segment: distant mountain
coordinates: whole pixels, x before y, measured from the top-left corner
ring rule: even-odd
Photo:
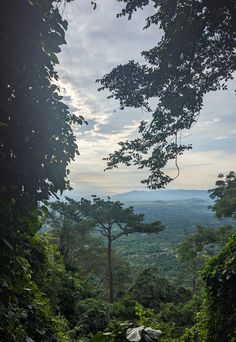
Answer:
[[[138,191],[134,190],[136,191],[132,191],[125,193],[119,194],[111,196],[111,200],[116,201],[130,202],[151,201],[164,201],[183,200],[196,199],[201,200],[210,201],[209,195],[207,190],[167,190],[145,191]]]

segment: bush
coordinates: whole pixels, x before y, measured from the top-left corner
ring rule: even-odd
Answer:
[[[71,338],[78,338],[90,334],[94,334],[105,329],[110,319],[110,304],[106,303],[102,301],[91,298],[88,298],[82,301],[77,304],[76,311],[77,323],[75,327],[71,330],[70,334]]]
[[[161,276],[156,267],[151,267],[142,271],[138,276],[133,286],[130,291],[133,298],[145,307],[160,311],[161,307],[161,303],[174,302],[180,300],[181,297],[177,290],[169,283],[169,281]]]
[[[235,289],[236,279],[236,234],[233,235],[226,244],[221,253],[216,257],[210,259],[204,268],[202,273],[202,277],[205,285],[203,292],[203,303],[197,318],[197,323],[192,328],[187,330],[181,340],[187,342],[213,342],[217,341],[226,342],[232,342],[236,341],[236,331],[235,327],[236,317],[236,293]]]

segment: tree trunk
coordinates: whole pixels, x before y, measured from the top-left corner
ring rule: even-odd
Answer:
[[[109,230],[108,243],[108,277],[109,295],[109,302],[112,303],[113,303],[114,298],[113,289],[113,282],[112,265],[112,243],[110,231]]]
[[[192,294],[195,295],[196,289],[196,285],[197,271],[194,270],[192,284]]]

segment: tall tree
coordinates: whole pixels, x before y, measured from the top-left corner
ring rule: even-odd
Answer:
[[[79,208],[78,202],[69,200],[64,202],[57,201],[50,204],[50,209],[49,218],[45,225],[45,229],[50,229],[49,233],[52,238],[52,241],[58,245],[60,253],[63,257],[65,268],[78,273],[80,278],[91,283],[99,294],[105,293],[107,286],[107,270],[105,266],[107,259],[107,249],[103,239],[93,233],[96,228],[96,222],[92,219],[83,216]],[[129,263],[118,254],[113,252],[113,277],[114,293],[118,296],[126,289],[130,280],[129,273]]]
[[[132,207],[125,208],[123,204],[118,201],[114,202],[95,197],[93,201],[82,199],[78,206],[81,213],[86,217],[94,220],[95,226],[98,232],[100,232],[107,241],[107,257],[108,273],[109,295],[109,302],[113,302],[114,298],[113,279],[112,243],[122,236],[137,232],[150,234],[153,233],[158,233],[165,228],[159,221],[157,221],[150,223],[144,223],[144,215],[135,213]]]
[[[119,143],[120,149],[107,157],[107,169],[111,169],[122,163],[128,166],[132,163],[138,167],[147,169],[151,175],[142,181],[150,188],[156,188],[163,187],[173,179],[163,170],[170,160],[175,161],[178,176],[177,157],[192,146],[181,144],[181,130],[188,129],[197,121],[203,104],[203,98],[206,93],[220,89],[227,89],[227,81],[232,78],[236,68],[236,4],[234,0],[223,1],[197,0],[192,1],[186,0],[175,1],[171,0],[116,0],[125,5],[118,17],[127,15],[130,20],[135,11],[152,4],[154,11],[146,20],[145,30],[153,25],[162,30],[163,35],[159,43],[150,50],[141,52],[147,63],[145,65],[131,60],[127,64],[118,66],[100,80],[101,86],[99,90],[108,89],[113,97],[119,100],[121,109],[127,107],[142,108],[150,113],[150,120],[140,122],[139,131],[140,135],[136,139]],[[156,107],[152,108],[150,100],[157,97],[158,103]]]
[[[197,323],[191,329],[187,331],[183,338],[183,341],[211,342],[218,341],[232,341],[236,340],[235,322],[236,318],[236,299],[235,295],[236,271],[236,236],[235,232],[229,238],[223,248],[217,256],[211,258],[206,264],[202,271],[203,289],[203,302],[200,313],[198,314]],[[216,187],[210,190],[211,196],[215,201],[212,207],[218,217],[235,217],[235,172],[230,172],[225,178],[221,173],[216,183]],[[223,239],[220,239],[222,243],[230,231],[223,231]]]
[[[79,269],[80,259],[82,259],[85,252],[87,254],[87,258],[91,261],[91,256],[88,256],[87,250],[91,251],[93,247],[94,249],[92,257],[94,257],[94,253],[98,252],[102,247],[100,242],[96,239],[91,236],[91,230],[94,226],[93,221],[83,218],[80,212],[74,210],[74,206],[72,206],[66,202],[58,201],[50,203],[50,208],[49,217],[45,225],[50,227],[50,233],[55,240],[56,238],[59,250],[63,258],[66,269],[74,270]]]
[[[224,177],[223,173],[218,175],[218,179],[215,183],[216,187],[210,190],[209,189],[211,199],[214,199],[214,203],[212,207],[211,208],[215,213],[218,218],[227,217],[231,217],[236,218],[236,173],[232,171]]]
[[[192,277],[192,291],[194,295],[198,288],[199,276],[199,272],[202,267],[207,259],[211,256],[217,254],[233,231],[231,226],[224,226],[217,229],[198,226],[196,233],[189,236],[178,246],[177,251],[177,255],[180,262],[184,264],[186,268],[190,273]]]
[[[40,225],[39,213],[37,209],[38,202],[47,199],[58,191],[62,191],[69,186],[66,178],[68,173],[67,166],[77,152],[75,137],[72,130],[72,124],[76,122],[82,123],[82,119],[70,113],[68,107],[63,103],[57,83],[58,76],[54,66],[59,62],[56,55],[60,50],[60,45],[65,44],[65,31],[67,27],[67,23],[60,14],[60,5],[65,1],[41,0],[24,0],[18,1],[11,0],[2,2],[0,14],[0,95],[1,99],[0,108],[0,224],[0,266],[1,270],[0,281],[1,304],[0,317],[0,339],[4,341],[32,339],[39,340],[38,331],[45,330],[49,340],[53,334],[44,321],[35,314],[35,318],[32,322],[32,328],[27,336],[27,319],[20,316],[19,312],[25,312],[25,317],[31,317],[30,307],[36,301],[35,310],[46,307],[45,301],[36,300],[35,296],[40,296],[34,291],[36,286],[31,280],[31,240]],[[17,333],[13,322],[17,323],[18,327]],[[26,289],[29,289],[26,296]]]
[[[0,86],[1,103],[0,108],[0,167],[1,171],[0,188],[1,214],[2,214],[1,233],[4,249],[9,249],[9,243],[13,244],[19,233],[26,234],[30,231],[22,224],[24,217],[28,217],[37,206],[38,201],[44,200],[58,191],[62,191],[70,185],[66,179],[68,173],[67,166],[70,161],[78,151],[71,125],[75,122],[82,123],[82,119],[69,112],[69,108],[63,103],[56,83],[58,76],[54,68],[58,61],[56,53],[60,52],[60,45],[65,43],[65,31],[68,23],[62,19],[58,7],[61,1],[44,0],[25,0],[18,2],[11,0],[3,3],[0,15],[0,30],[1,34],[0,71],[1,75]],[[16,224],[17,228],[8,229]]]
[[[162,276],[156,266],[151,266],[153,267],[146,268],[139,273],[133,285],[130,290],[132,297],[145,307],[154,309],[160,311],[162,303],[172,302],[176,299],[177,295],[177,291],[174,286],[171,285],[167,279]]]
[[[235,289],[236,279],[236,234],[234,233],[228,241],[221,252],[218,256],[210,260],[210,262],[205,266],[202,277],[205,284],[205,296],[204,305],[205,315],[204,324],[207,331],[206,337],[206,341],[212,342],[217,341],[232,341],[236,340],[235,322],[236,320],[236,293]]]
[[[204,283],[203,294],[203,302],[200,311],[197,316],[197,322],[191,329],[187,330],[181,341],[211,342],[220,341],[224,342],[235,341],[236,337],[235,325],[236,315],[236,293],[235,289],[236,277],[236,234],[234,233],[228,240],[219,255],[210,259],[205,266],[202,272],[202,278]]]
[[[3,3],[0,15],[1,44],[0,63],[1,82],[0,80],[1,108],[0,121],[1,136],[0,145],[1,171],[0,190],[5,196],[27,200],[34,204],[39,200],[43,200],[59,190],[63,191],[68,185],[66,180],[68,163],[78,153],[75,139],[71,125],[75,122],[82,123],[82,119],[76,117],[62,101],[60,90],[57,85],[58,75],[54,68],[58,61],[56,54],[60,51],[60,45],[65,44],[65,31],[68,23],[62,19],[59,9],[60,0],[56,1],[50,0],[25,0],[18,2],[11,0]]]

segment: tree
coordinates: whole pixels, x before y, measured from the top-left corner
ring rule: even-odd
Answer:
[[[94,237],[91,236],[91,230],[94,226],[93,221],[83,218],[81,213],[75,210],[74,206],[66,202],[57,201],[50,203],[49,217],[46,223],[46,227],[50,226],[50,233],[54,239],[56,239],[60,252],[63,258],[66,269],[75,270],[80,269],[82,259],[84,258],[84,254],[86,254],[85,258],[88,259],[92,263],[92,258],[94,258],[94,254],[101,254],[101,250],[103,247],[100,241]]]
[[[45,229],[50,229],[49,233],[52,238],[52,242],[57,245],[62,256],[66,270],[69,270],[78,273],[80,279],[92,285],[94,292],[101,297],[104,292],[104,285],[107,281],[107,269],[103,267],[107,259],[107,250],[103,240],[99,237],[94,235],[93,232],[95,228],[95,221],[88,218],[85,218],[79,210],[77,202],[68,201],[64,202],[57,201],[50,204],[50,211],[49,218],[45,225]],[[113,283],[114,291],[118,297],[127,288],[127,284],[130,280],[129,273],[129,265],[127,261],[121,258],[119,254],[113,252]]]
[[[236,235],[234,232],[228,239],[222,250],[215,256],[209,259],[202,270],[201,275],[204,284],[203,291],[203,301],[201,309],[197,317],[197,323],[191,329],[187,330],[182,340],[187,341],[211,342],[218,341],[232,341],[236,340],[235,328],[236,312],[236,304],[235,292],[236,274],[235,270],[236,266]],[[235,192],[235,173],[231,172],[224,178],[223,174],[219,174],[215,189],[210,189],[211,197],[216,200],[212,208],[218,217],[234,217],[235,208],[234,204]],[[226,230],[222,227],[221,245],[230,232]]]
[[[168,0],[116,0],[126,5],[118,17],[127,15],[130,20],[134,12],[153,3],[154,13],[147,18],[145,30],[154,24],[164,32],[159,44],[148,51],[143,51],[142,55],[148,63],[142,64],[130,60],[126,65],[119,65],[98,81],[102,84],[99,90],[107,89],[111,92],[109,96],[119,100],[121,109],[127,107],[142,108],[150,113],[150,120],[141,122],[139,128],[140,136],[136,139],[119,143],[121,149],[109,155],[107,159],[107,169],[112,169],[122,163],[130,167],[132,163],[141,169],[146,167],[150,174],[148,178],[141,181],[152,189],[163,187],[173,179],[163,171],[169,161],[175,161],[178,176],[179,171],[177,159],[185,150],[190,149],[192,145],[184,145],[181,141],[181,132],[185,129],[189,129],[197,120],[203,104],[203,98],[206,93],[220,89],[227,89],[227,81],[233,78],[233,74],[236,69],[235,57],[236,29],[236,4],[234,0],[224,1],[197,0],[193,1],[185,0],[176,1]],[[153,109],[150,103],[151,98],[158,98],[158,105]]]
[[[37,228],[37,214],[33,215],[32,212],[36,210],[38,201],[44,200],[58,191],[63,191],[69,185],[66,179],[68,162],[78,153],[71,125],[75,122],[82,123],[82,119],[69,112],[69,108],[63,103],[56,83],[58,76],[54,68],[58,60],[55,53],[60,52],[60,45],[65,44],[65,31],[68,23],[62,19],[59,9],[60,1],[44,0],[24,0],[16,3],[11,0],[3,3],[0,15],[0,30],[1,34],[0,71],[1,75],[0,88],[1,101],[0,108],[0,161],[1,169],[0,190],[1,212],[1,249],[4,258],[9,252],[21,235],[27,236],[33,234]]]
[[[236,318],[236,293],[235,289],[236,279],[236,275],[235,271],[236,265],[236,234],[233,234],[218,257],[213,258],[204,268],[202,277],[206,287],[205,290],[205,302],[204,304],[206,312],[206,320],[207,336],[206,340],[210,342],[217,341],[234,341],[236,338],[235,324]]]
[[[144,215],[135,213],[132,207],[125,208],[123,204],[118,201],[113,203],[110,199],[106,200],[95,197],[93,201],[83,199],[78,204],[78,209],[85,217],[93,220],[97,231],[107,240],[107,257],[108,273],[109,295],[109,302],[113,302],[114,298],[113,277],[112,243],[122,236],[137,232],[150,234],[153,233],[158,233],[165,228],[159,221],[157,221],[150,223],[143,223],[144,219]],[[72,199],[71,202],[77,204]]]
[[[236,315],[236,293],[235,288],[236,278],[236,274],[235,270],[236,266],[236,234],[234,233],[228,240],[224,247],[218,256],[211,258],[204,267],[202,273],[202,278],[204,283],[203,294],[203,301],[201,309],[197,316],[197,323],[189,330],[187,330],[181,341],[213,342],[218,341],[228,342],[229,341],[235,341],[236,337],[235,325]]]
[[[227,217],[231,217],[236,218],[236,173],[232,171],[227,175],[225,177],[222,173],[218,175],[218,179],[215,184],[217,186],[213,189],[209,190],[210,193],[210,197],[215,200],[214,204],[211,208],[215,213],[218,218]]]
[[[138,275],[133,285],[130,290],[132,297],[145,307],[154,309],[159,311],[162,303],[173,302],[177,297],[177,292],[173,286],[169,282],[166,278],[162,277],[159,272],[157,267],[150,267],[141,271]]]
[[[32,286],[30,279],[32,274],[31,265],[31,245],[35,234],[41,225],[41,213],[38,209],[38,202],[48,199],[52,195],[69,187],[67,176],[68,172],[67,168],[68,164],[78,152],[72,126],[76,122],[81,124],[83,120],[70,113],[68,107],[63,103],[57,83],[58,76],[54,66],[59,62],[56,55],[60,50],[60,45],[65,44],[65,31],[67,27],[67,23],[60,14],[60,0],[23,0],[19,1],[9,0],[2,4],[0,14],[0,72],[1,76],[0,83],[0,187],[0,266],[1,270],[0,283],[1,298],[3,298],[0,314],[0,339],[5,341],[14,340],[36,339],[35,330],[44,331],[53,340],[53,316],[45,325],[40,316],[35,315],[34,320],[35,325],[32,334],[27,335],[27,324],[32,323],[30,315],[23,319],[25,330],[14,332],[14,324],[17,324],[17,316],[13,314],[35,305],[35,311],[47,310],[47,306],[42,293]],[[29,289],[26,296],[25,289]]]
[[[0,128],[1,132],[0,148],[1,164],[1,177],[0,184],[1,194],[11,198],[19,198],[35,205],[37,201],[46,199],[51,195],[68,187],[66,179],[68,173],[67,168],[69,162],[78,151],[71,125],[76,122],[82,123],[81,117],[76,117],[62,101],[60,90],[57,85],[58,75],[54,68],[58,61],[56,53],[60,52],[60,45],[65,44],[65,31],[67,27],[67,23],[60,15],[59,5],[61,1],[45,0],[37,0],[33,1],[25,0],[16,3],[11,0],[3,4],[0,16],[1,44],[0,68],[1,74],[0,94],[2,99],[1,104]]]
[[[199,272],[202,267],[207,259],[211,256],[217,254],[224,244],[227,239],[232,233],[232,226],[225,226],[218,228],[220,229],[206,228],[198,225],[196,233],[189,236],[180,244],[177,250],[177,255],[180,262],[184,264],[187,270],[191,273],[192,277],[192,291],[194,295],[198,286],[199,278]]]

